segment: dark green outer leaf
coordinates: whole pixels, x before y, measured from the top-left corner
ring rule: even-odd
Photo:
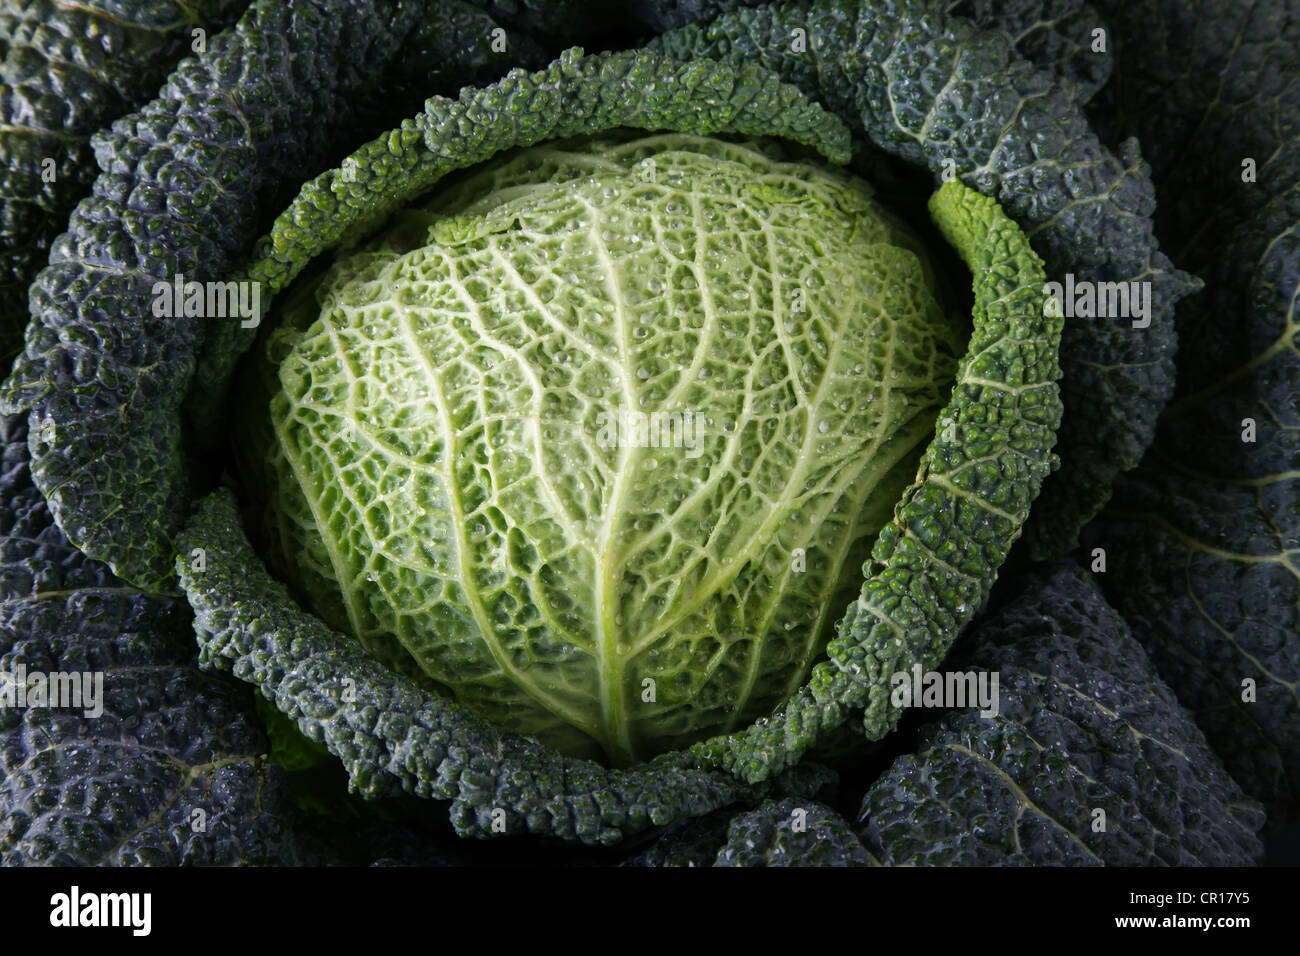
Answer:
[[[171,535],[187,507],[189,478],[183,461],[179,408],[194,375],[195,359],[212,319],[153,317],[152,285],[180,273],[191,279],[227,279],[234,256],[251,243],[261,216],[289,182],[302,182],[336,147],[334,134],[352,125],[351,107],[382,80],[384,67],[398,53],[418,11],[415,4],[336,0],[291,4],[258,0],[235,28],[211,39],[206,54],[184,61],[154,101],[93,140],[102,173],[91,196],[80,204],[33,287],[31,303],[38,318],[6,389],[5,408],[30,413],[33,480],[47,497],[55,520],[76,545],[140,587],[162,588],[171,576]]]
[[[661,867],[820,866],[843,867],[874,866],[881,865],[864,847],[850,824],[831,808],[813,800],[788,798],[780,800],[766,800],[757,808],[737,814],[721,812],[674,826],[645,850],[620,864],[629,867]]]
[[[1107,82],[1113,71],[1113,48],[1107,31],[1105,51],[1093,49],[1093,30],[1106,27],[1100,15],[1091,4],[1070,0],[950,0],[947,11],[950,15],[968,18],[981,28],[1000,31],[1009,37],[1020,54],[1038,66],[1050,69],[1054,74],[1075,83],[1080,101],[1087,101]]]
[[[950,160],[963,182],[994,198],[1024,227],[1055,280],[1069,272],[1092,281],[1151,280],[1153,308],[1150,328],[1132,329],[1129,319],[1075,319],[1067,323],[1062,349],[1064,419],[1057,449],[1063,466],[1049,480],[1025,536],[1036,556],[1062,553],[1075,543],[1077,532],[1107,501],[1116,474],[1135,465],[1152,439],[1157,416],[1173,387],[1174,303],[1197,286],[1160,252],[1152,233],[1153,189],[1135,143],[1123,143],[1118,159],[1101,146],[1077,105],[1082,91],[1074,78],[1058,79],[1020,59],[1002,33],[980,31],[967,20],[945,16],[939,4],[916,0],[819,0],[735,11],[703,26],[693,24],[655,39],[650,46],[679,57],[706,56],[764,64],[858,126],[876,146],[940,173]]]
[[[431,97],[421,115],[362,147],[340,166],[309,181],[258,245],[248,275],[274,293],[283,289],[315,256],[384,217],[452,171],[481,163],[505,149],[625,126],[705,135],[722,132],[778,136],[816,148],[834,162],[847,162],[850,138],[842,122],[763,70],[748,65],[722,66],[708,61],[678,62],[650,52],[614,53],[586,57],[575,47],[535,74],[516,69],[489,87],[464,90],[459,100]]]
[[[267,750],[246,690],[195,668],[191,613],[183,601],[133,589],[72,547],[53,524],[44,503],[28,479],[25,427],[18,418],[0,420],[3,460],[0,499],[0,679],[16,674],[21,664],[28,674],[80,671],[103,672],[104,713],[92,719],[79,710],[6,707],[0,710],[0,854],[5,865],[68,865],[285,864],[295,860],[291,807],[280,772],[257,756]]]
[[[786,799],[779,801],[765,801],[758,809],[734,816],[728,828],[726,842],[718,851],[714,865],[720,867],[760,866],[764,867],[815,866],[846,867],[877,866],[881,864],[862,845],[847,822],[830,808],[814,802]]]
[[[680,821],[669,828],[647,848],[623,861],[620,866],[639,868],[662,867],[708,867],[714,864],[718,852],[726,841],[728,827],[733,814],[730,810],[720,810],[702,817]]]
[[[166,74],[192,46],[191,30],[199,26],[213,34],[232,21],[247,4],[246,0],[151,0],[127,4],[105,0],[71,3],[54,0],[27,0],[0,4],[0,38],[4,38],[0,71],[0,360],[6,367],[22,343],[22,331],[28,320],[28,285],[45,261],[54,238],[62,231],[71,207],[86,193],[96,173],[89,136],[152,96]],[[43,165],[52,159],[51,181]]]
[[[1082,101],[1091,98],[1110,76],[1113,66],[1110,46],[1103,53],[1092,50],[1092,30],[1103,25],[1100,16],[1091,5],[1073,0],[950,0],[945,6],[945,14],[969,19],[982,29],[1004,33],[1023,57],[1073,82]],[[722,14],[742,8],[769,5],[760,0],[634,0],[632,5],[640,19],[660,32],[694,23],[710,21]]]
[[[1300,289],[1300,76],[1295,52],[1300,43],[1300,3],[1271,1],[1233,7],[1207,2],[1102,4],[1120,45],[1118,95],[1098,108],[1103,120],[1149,141],[1162,203],[1157,227],[1173,239],[1179,264],[1205,274],[1207,291],[1179,307],[1179,389],[1144,465],[1118,485],[1115,502],[1087,536],[1088,546],[1105,548],[1109,568],[1101,581],[1184,704],[1190,708],[1238,782],[1266,803],[1278,822],[1300,814],[1300,328],[1295,306]],[[1243,159],[1256,161],[1256,181],[1243,181]],[[1255,442],[1242,441],[1246,418],[1256,422]],[[1255,701],[1244,700],[1246,679],[1256,683]]]
[[[1244,795],[1207,746],[1203,735],[1160,678],[1124,623],[1081,569],[1065,562],[1033,572],[1016,599],[964,636],[943,671],[980,671],[999,674],[999,715],[984,719],[977,710],[956,711],[921,730],[919,751],[898,761],[869,789],[862,806],[859,831],[869,849],[890,865],[1250,865],[1259,862],[1263,849],[1256,835],[1264,820],[1260,806]]]

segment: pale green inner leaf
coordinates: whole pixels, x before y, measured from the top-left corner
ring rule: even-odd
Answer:
[[[907,484],[950,388],[964,333],[939,304],[921,244],[872,199],[867,185],[830,169],[784,160],[771,147],[667,134],[560,144],[517,152],[397,219],[383,238],[335,265],[300,318],[271,345],[281,360],[267,467],[274,537],[295,582],[321,615],[396,667],[428,676],[503,728],[625,764],[740,725],[774,709],[802,683],[861,578],[861,560]]]

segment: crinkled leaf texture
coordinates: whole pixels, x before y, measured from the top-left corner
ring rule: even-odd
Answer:
[[[92,134],[153,96],[165,75],[191,47],[193,28],[215,33],[241,12],[247,0],[151,0],[129,4],[103,0],[75,3],[35,0],[0,5],[0,122],[0,363],[7,367],[19,346],[28,320],[28,288],[37,270],[41,268],[74,203],[86,192],[96,173],[90,139]]]
[[[950,0],[946,11],[951,15],[969,19],[982,29],[1000,32],[1013,42],[1017,52],[1036,65],[1048,69],[1064,82],[1063,87],[1068,91],[1072,82],[1077,97],[1082,103],[1091,99],[1111,77],[1114,67],[1114,45],[1098,46],[1095,30],[1105,27],[1102,18],[1091,3],[1082,3],[1077,0]]]
[[[283,864],[295,861],[292,806],[280,770],[263,759],[267,744],[245,688],[195,666],[191,612],[182,599],[138,591],[74,549],[54,524],[28,473],[25,424],[13,416],[0,421],[4,465],[0,480],[0,680],[73,672],[102,674],[102,715],[82,708],[0,707],[0,857],[6,865],[70,865]]]
[[[1036,64],[1048,67],[1061,76],[1073,81],[1081,100],[1091,97],[1110,76],[1113,63],[1108,51],[1093,51],[1091,31],[1100,24],[1100,17],[1091,5],[1070,0],[950,0],[939,7],[948,14],[970,19],[983,29],[1002,33],[1012,42],[1019,53]],[[659,32],[713,19],[724,13],[746,7],[769,6],[762,0],[633,0],[633,6],[640,18]]]
[[[1270,0],[1235,9],[1215,3],[1103,3],[1121,50],[1117,95],[1098,106],[1098,116],[1149,143],[1161,200],[1157,226],[1170,242],[1176,262],[1205,276],[1207,291],[1179,305],[1178,390],[1144,464],[1118,485],[1114,503],[1087,535],[1088,547],[1105,549],[1108,570],[1101,581],[1183,703],[1189,707],[1237,781],[1267,805],[1276,822],[1300,819],[1300,315],[1300,73],[1294,65],[1300,38],[1300,3]]]
[[[680,824],[658,839],[651,847],[621,864],[632,867],[688,867],[815,866],[850,867],[882,865],[863,845],[850,823],[829,806],[815,801],[789,798],[765,801],[755,809],[731,815],[721,813]]]
[[[496,725],[582,756],[599,749],[621,766],[743,725],[779,707],[808,675],[839,615],[861,586],[861,562],[913,477],[965,347],[964,319],[943,309],[933,286],[934,269],[920,241],[873,198],[867,183],[823,166],[789,159],[776,145],[656,132],[559,142],[513,154],[405,213],[361,251],[342,258],[267,346],[279,353],[272,395],[256,394],[240,435],[268,434],[265,465],[243,483],[267,497],[264,539],[307,607],[392,666],[414,668]]]
[[[152,102],[97,133],[92,141],[101,171],[90,195],[77,206],[31,289],[33,319],[25,348],[3,390],[5,413],[28,413],[33,481],[47,498],[54,520],[74,544],[136,586],[157,590],[171,586],[172,534],[188,508],[192,485],[179,411],[195,377],[196,355],[229,319],[154,315],[154,285],[181,274],[188,280],[225,280],[286,193],[325,165],[386,81],[408,38],[431,39],[417,28],[423,4],[360,0],[327,0],[296,4],[257,0],[234,27],[210,38],[204,53],[183,60]],[[496,62],[480,50],[492,42],[478,15],[468,20],[448,15],[447,3],[438,3],[436,20],[456,27],[422,55],[442,58],[449,80],[459,82]]]
[[[859,828],[867,848],[888,865],[1247,865],[1258,862],[1263,849],[1256,835],[1263,823],[1262,808],[1229,777],[1191,718],[1155,672],[1144,651],[1086,573],[1070,562],[1034,570],[1013,602],[971,630],[944,665],[944,671],[980,671],[999,674],[999,714],[984,718],[978,710],[957,711],[922,730],[917,753],[900,759],[869,790],[861,808]]]
[[[1121,143],[1118,158],[1101,145],[1079,106],[1102,75],[1081,72],[1079,57],[1052,31],[1022,37],[1025,54],[1043,59],[1041,70],[1022,59],[1001,29],[982,30],[927,0],[816,0],[734,10],[706,24],[693,24],[657,37],[648,46],[679,57],[700,56],[763,64],[826,105],[878,147],[949,178],[948,173],[996,200],[1026,231],[1054,281],[1069,274],[1090,282],[1151,282],[1150,326],[1134,329],[1130,317],[1074,318],[1067,322],[1062,349],[1064,417],[1058,447],[1062,467],[1049,479],[1025,537],[1034,556],[1059,555],[1074,545],[1079,529],[1106,503],[1116,474],[1135,466],[1153,437],[1156,418],[1173,391],[1174,303],[1198,286],[1193,278],[1175,269],[1158,247],[1151,227],[1156,195],[1135,141]],[[1034,6],[1016,3],[1009,24],[1028,25]],[[1041,10],[1044,24],[1070,14],[1058,3]],[[972,10],[992,25],[998,22],[979,3]]]

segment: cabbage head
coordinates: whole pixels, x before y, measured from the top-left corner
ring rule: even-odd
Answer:
[[[878,203],[865,181],[788,155],[773,143],[629,132],[509,153],[394,217],[381,234],[287,297],[281,328],[266,342],[266,385],[249,400],[252,484],[261,488],[261,525],[278,569],[320,616],[399,671],[451,694],[504,729],[536,737],[565,751],[625,765],[749,722],[778,708],[805,679],[860,584],[868,548],[910,482],[951,386],[966,334],[937,290],[935,271],[917,238]]]

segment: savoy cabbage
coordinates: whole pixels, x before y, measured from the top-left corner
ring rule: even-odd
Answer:
[[[98,712],[36,705],[0,707],[0,851],[6,863],[474,863],[504,844],[524,864],[557,852],[523,835],[555,837],[572,859],[633,865],[1236,864],[1260,862],[1264,840],[1297,819],[1300,586],[1297,564],[1296,137],[1297,73],[1277,72],[1300,31],[1296,4],[1010,2],[645,0],[629,3],[331,0],[175,5],[158,0],[115,43],[91,44],[80,88],[59,73],[59,50],[118,18],[95,2],[50,12],[44,33],[5,11],[1,72],[11,116],[0,197],[8,262],[0,314],[15,337],[24,288],[32,321],[0,398],[0,675],[99,674]],[[993,696],[908,719],[924,674],[993,678]],[[186,281],[254,299],[243,312],[186,306]]]
[[[247,483],[267,496],[265,524],[281,567],[322,618],[398,669],[407,662],[497,724],[578,754],[596,749],[624,765],[775,710],[803,680],[837,609],[849,603],[870,544],[913,475],[963,351],[960,325],[940,307],[921,244],[885,215],[864,185],[802,163],[776,162],[751,145],[674,134],[530,149],[406,214],[378,240],[341,261],[275,339],[274,396],[264,428],[241,420],[238,433],[267,437]]]

